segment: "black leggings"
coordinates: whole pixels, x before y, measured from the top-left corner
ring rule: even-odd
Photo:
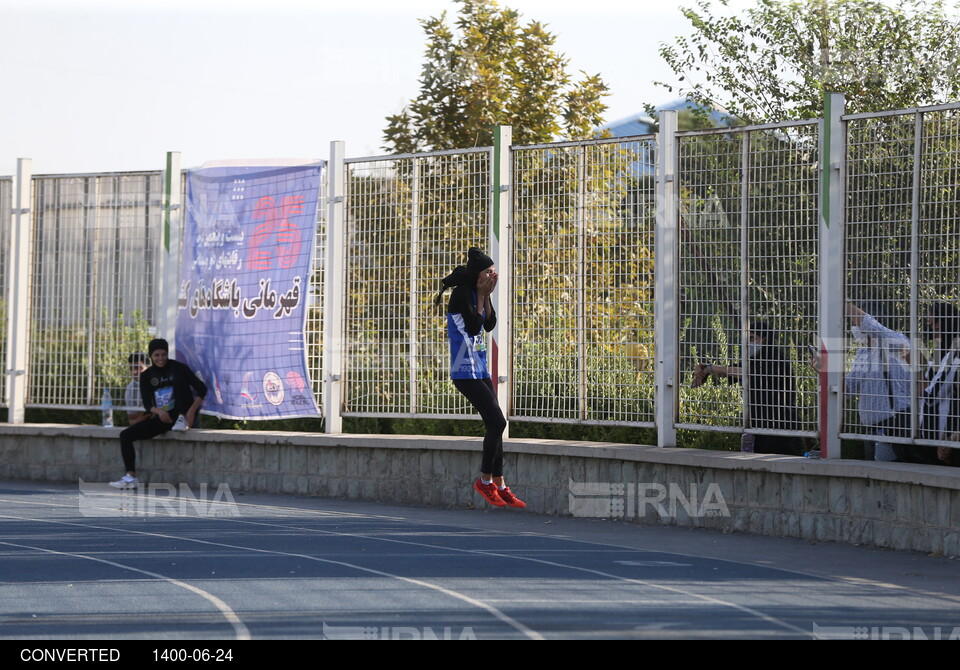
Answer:
[[[125,429],[120,433],[121,453],[126,471],[135,472],[135,462],[136,456],[134,446],[135,441],[153,438],[171,430],[174,424],[164,423],[158,416],[152,416]],[[170,412],[170,416],[174,423],[179,415]]]
[[[506,421],[498,403],[497,396],[490,378],[483,379],[456,379],[452,380],[458,391],[467,398],[483,419],[486,429],[483,445],[483,455],[480,473],[489,473],[496,477],[503,477],[503,459],[502,436],[506,426]]]

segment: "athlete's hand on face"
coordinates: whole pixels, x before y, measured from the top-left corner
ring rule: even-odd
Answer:
[[[477,288],[479,293],[486,295],[492,293],[496,286],[499,276],[493,268],[490,268],[482,272],[478,279]]]

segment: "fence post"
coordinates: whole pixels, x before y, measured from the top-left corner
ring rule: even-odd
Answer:
[[[740,313],[740,342],[746,345],[750,342],[749,335],[750,323],[754,317],[750,308],[750,268],[751,264],[750,245],[750,167],[751,132],[745,132],[740,135],[741,152],[740,161]],[[748,354],[748,346],[740,346],[740,365],[741,369],[740,382],[740,390],[742,401],[741,427],[748,433],[752,425],[751,388],[751,367],[753,362]]]
[[[178,313],[179,277],[181,257],[183,217],[181,170],[181,157],[179,152],[167,152],[164,176],[163,221],[161,232],[160,267],[157,306],[157,336],[167,339],[170,350],[169,355],[174,358],[176,350],[176,325]]]
[[[587,416],[587,380],[586,313],[586,231],[586,209],[588,186],[587,182],[586,147],[582,144],[577,147],[577,188],[575,214],[576,236],[576,301],[575,312],[577,359],[577,387],[576,391],[578,420],[584,421]]]
[[[920,232],[922,191],[924,120],[924,113],[918,111],[915,118],[914,133],[913,168],[910,238],[909,308],[910,356],[910,373],[909,377],[910,397],[910,437],[914,440],[921,437],[920,424],[920,381],[923,370],[920,364],[923,358],[919,348],[922,335],[916,330],[919,323]]]
[[[656,359],[655,382],[655,412],[659,447],[676,447],[676,412],[678,375],[677,364],[677,266],[676,262],[677,228],[677,201],[676,176],[677,154],[676,134],[678,126],[677,111],[665,110],[661,112],[658,134],[655,251],[655,343]]]
[[[420,274],[420,219],[419,215],[421,190],[420,173],[421,158],[412,159],[412,185],[410,197],[410,219],[409,282],[408,287],[410,320],[408,332],[408,350],[407,363],[410,382],[409,393],[410,393],[409,408],[410,414],[416,414],[419,409],[419,346],[420,308],[418,302],[419,297],[418,288]]]
[[[7,267],[8,280],[7,303],[7,369],[3,371],[6,378],[6,397],[8,404],[8,423],[24,423],[28,380],[26,372],[28,363],[29,339],[30,331],[28,325],[30,286],[32,274],[29,264],[30,256],[30,237],[33,217],[32,160],[27,158],[19,158],[11,199],[12,207],[9,213],[10,243]]]
[[[492,297],[497,317],[497,324],[491,335],[491,374],[497,393],[499,405],[508,421],[503,437],[509,437],[509,418],[512,413],[512,395],[510,391],[514,383],[512,376],[512,346],[513,342],[512,321],[512,183],[511,160],[512,126],[496,126],[494,136],[493,157],[491,167],[491,201],[490,254],[499,273],[498,288]]]
[[[825,98],[821,137],[821,170],[819,242],[820,263],[819,268],[819,337],[821,361],[820,386],[820,422],[819,431],[821,458],[840,458],[840,422],[843,396],[840,392],[844,362],[844,270],[843,259],[844,171],[846,136],[842,116],[846,105],[843,94],[830,93]]]
[[[330,146],[330,159],[328,163],[328,214],[326,218],[326,255],[324,271],[323,351],[322,356],[323,410],[325,433],[342,433],[342,418],[341,414],[343,387],[342,375],[343,371],[343,310],[344,290],[345,214],[346,202],[345,187],[344,142],[335,140]]]

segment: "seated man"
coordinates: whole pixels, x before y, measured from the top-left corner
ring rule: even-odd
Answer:
[[[168,343],[162,339],[153,339],[149,346],[149,355],[152,365],[140,374],[140,388],[145,410],[151,416],[125,429],[120,433],[121,451],[126,473],[121,479],[109,484],[117,488],[135,488],[138,483],[135,468],[134,441],[152,438],[171,430],[186,430],[193,424],[207,392],[207,386],[184,364],[168,358]]]

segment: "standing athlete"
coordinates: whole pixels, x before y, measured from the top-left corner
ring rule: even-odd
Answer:
[[[458,391],[467,398],[483,419],[486,431],[483,443],[483,454],[479,478],[474,483],[474,489],[494,506],[523,508],[526,504],[515,496],[504,481],[502,436],[506,425],[489,372],[484,331],[490,332],[496,324],[496,315],[490,298],[498,279],[493,260],[479,249],[472,247],[468,253],[467,266],[459,266],[443,280],[443,286],[435,301],[438,305],[446,288],[454,288],[448,304],[447,318],[451,357],[451,378]]]

